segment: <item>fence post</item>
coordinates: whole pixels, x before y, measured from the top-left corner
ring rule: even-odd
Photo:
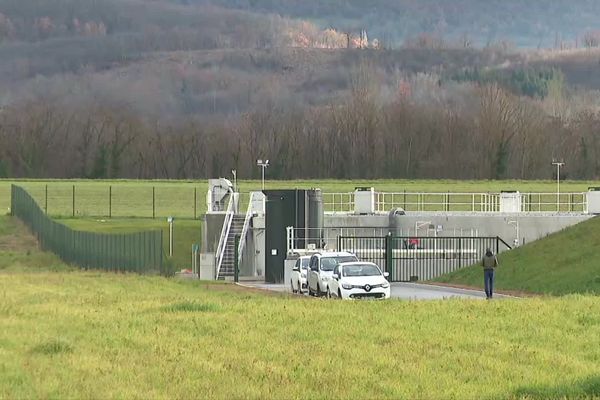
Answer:
[[[75,217],[75,185],[73,185],[72,188],[72,216]]]
[[[163,271],[163,231],[161,228],[160,233],[160,244],[159,249],[160,247],[159,258],[159,270],[161,273],[162,275]]]
[[[392,235],[390,231],[385,237],[385,256],[386,270],[389,274],[389,280],[392,281],[393,279],[393,270],[392,266],[393,258],[393,254]]]
[[[152,218],[155,219],[155,188],[153,185],[152,190]]]
[[[572,193],[570,194],[569,195],[569,211],[572,212],[573,212],[574,206],[573,208],[574,198],[574,194]]]
[[[11,198],[10,215],[13,216],[15,215],[15,211],[14,210],[16,202],[15,200],[16,194],[16,188],[14,184],[11,184]]]
[[[45,213],[48,214],[48,186],[46,183],[45,188]]]
[[[198,279],[201,279],[200,262],[199,256],[200,254],[200,243],[198,243],[197,246],[196,251],[197,249],[196,253],[195,258],[196,256],[197,275]]]
[[[194,212],[194,219],[198,218],[197,217],[197,188],[194,187],[194,208],[193,206]]]
[[[240,235],[238,234],[239,235],[235,235],[234,246],[234,282],[239,282],[239,259],[238,248],[240,240]]]
[[[109,185],[109,218],[112,218],[112,185]]]

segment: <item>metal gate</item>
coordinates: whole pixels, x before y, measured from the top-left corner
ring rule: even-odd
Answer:
[[[338,241],[338,250],[355,253],[359,259],[375,263],[390,274],[389,281],[406,281],[429,280],[479,262],[488,248],[497,254],[502,250],[511,249],[509,245],[499,237],[401,237],[393,236],[371,237],[357,237],[339,236]]]

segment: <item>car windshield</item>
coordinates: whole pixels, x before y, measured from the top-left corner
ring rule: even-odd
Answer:
[[[371,276],[376,276],[381,275],[381,271],[379,269],[376,265],[366,264],[358,264],[354,265],[349,265],[343,266],[343,276],[346,277]]]
[[[310,258],[304,258],[306,259],[301,259],[301,265],[302,269],[308,269]]]
[[[353,262],[358,260],[355,256],[337,256],[335,257],[323,257],[321,260],[321,270],[324,271],[333,271],[333,270],[337,264],[341,263],[346,262]]]

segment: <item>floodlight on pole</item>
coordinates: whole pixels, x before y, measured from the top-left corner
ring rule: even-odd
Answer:
[[[269,165],[269,161],[268,159],[263,161],[262,159],[258,159],[256,164],[262,168],[262,190],[266,189],[265,188],[265,183],[264,185],[265,179],[265,170]]]
[[[557,168],[557,212],[561,211],[560,210],[560,168],[566,164],[564,162],[554,161],[553,159],[552,165],[555,165]]]

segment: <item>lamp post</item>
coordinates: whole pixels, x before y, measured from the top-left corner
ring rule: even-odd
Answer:
[[[560,210],[560,168],[565,165],[565,162],[554,161],[551,163],[557,167],[557,212],[561,211]]]
[[[269,165],[269,161],[268,159],[263,161],[262,159],[258,159],[256,164],[262,168],[262,190],[266,189],[265,188],[264,182],[265,180],[265,170]]]

